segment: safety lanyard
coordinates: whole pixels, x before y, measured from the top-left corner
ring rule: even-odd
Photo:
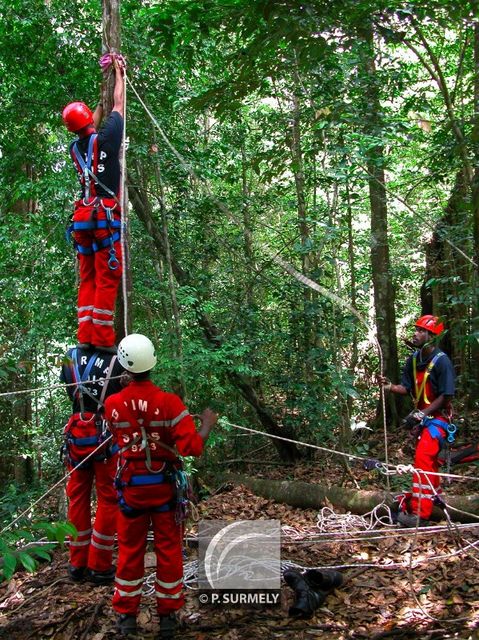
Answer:
[[[443,354],[442,352],[437,353],[434,357],[429,363],[427,367],[420,387],[418,387],[417,382],[417,367],[416,365],[418,352],[416,351],[413,356],[413,373],[415,392],[415,397],[413,400],[415,407],[417,407],[421,398],[424,394],[427,380],[433,368],[437,361]]]

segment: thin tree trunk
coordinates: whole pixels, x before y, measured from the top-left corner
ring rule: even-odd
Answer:
[[[260,398],[253,382],[244,376],[230,370],[227,374],[230,381],[239,391],[243,397],[254,409],[262,425],[269,433],[288,438],[292,437],[288,430],[280,426],[270,411]],[[151,208],[145,193],[136,186],[130,185],[130,191],[133,207],[144,225],[147,232],[152,238],[158,251],[164,256],[166,252],[163,236],[153,216]],[[201,308],[201,301],[197,300],[195,309],[198,323],[211,347],[216,348],[221,347],[222,339],[218,330]],[[274,440],[274,444],[281,458],[286,461],[294,461],[300,458],[300,454],[296,446],[290,443]],[[171,266],[175,277],[180,286],[194,286],[190,275],[182,269],[172,255],[171,260]]]
[[[169,237],[167,216],[165,202],[165,195],[161,171],[157,161],[155,164],[155,171],[160,194],[159,203],[161,218],[161,222],[165,254],[164,256],[168,272],[168,284],[173,315],[174,323],[174,330],[176,338],[176,357],[179,363],[180,371],[180,375],[176,387],[176,393],[187,403],[187,391],[185,383],[183,355],[183,346],[180,311],[176,294],[176,289],[171,258],[171,251]]]
[[[292,101],[292,119],[291,130],[287,138],[291,152],[292,168],[295,184],[297,202],[298,226],[302,250],[301,258],[302,264],[302,273],[307,276],[311,276],[311,242],[309,225],[307,221],[307,207],[306,203],[304,165],[301,138],[301,114],[299,94],[300,90],[300,81],[297,71],[294,75],[295,86]],[[305,287],[302,292],[303,300],[303,316],[301,324],[298,324],[303,355],[302,359],[303,365],[303,374],[306,381],[311,381],[313,377],[313,372],[310,362],[309,354],[313,343],[313,334],[311,316],[311,307],[313,300],[312,291]]]
[[[129,268],[130,258],[128,249],[129,245],[129,230],[127,210],[128,204],[128,193],[126,180],[123,180],[124,191],[121,195],[124,207],[122,214],[123,224],[123,241],[122,252],[123,274],[117,304],[117,312],[115,316],[115,331],[117,340],[121,340],[125,335],[131,332],[132,324],[132,309],[131,300],[132,286],[131,273]],[[102,0],[102,53],[113,52],[119,53],[121,49],[121,33],[120,0]],[[102,86],[102,99],[104,110],[104,115],[108,116],[112,110],[115,81],[115,71],[112,65],[105,76]],[[126,168],[121,155],[121,166],[122,176],[126,176]]]
[[[470,332],[471,336],[470,347],[471,354],[470,363],[470,372],[471,386],[469,400],[477,398],[479,391],[479,297],[478,293],[479,289],[479,20],[474,20],[474,116],[472,136],[474,164],[474,171],[472,189],[473,238],[474,256],[476,266],[473,271],[473,277],[472,288],[476,293],[473,299],[472,318]],[[479,2],[474,2],[475,15],[478,16]]]
[[[383,354],[385,375],[392,380],[397,380],[399,375],[396,330],[395,303],[395,294],[393,286],[390,265],[388,238],[387,198],[385,184],[385,167],[384,149],[381,142],[382,128],[378,82],[376,71],[373,32],[371,27],[366,27],[362,33],[366,47],[363,63],[367,80],[366,93],[366,135],[378,141],[374,146],[370,146],[367,152],[367,163],[371,218],[371,261],[375,312],[378,340]],[[389,405],[392,421],[397,424],[399,403],[393,394],[389,394]]]

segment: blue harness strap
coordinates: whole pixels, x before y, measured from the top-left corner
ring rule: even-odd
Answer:
[[[138,475],[132,476],[128,484],[130,486],[144,486],[148,485],[161,484],[172,480],[168,480],[166,475],[162,473],[156,474]]]
[[[120,262],[117,257],[114,244],[121,239],[121,229],[122,225],[121,221],[115,219],[110,208],[104,207],[107,214],[107,220],[75,221],[69,225],[66,231],[67,241],[71,239],[72,235],[75,231],[93,231],[99,229],[107,229],[110,233],[108,237],[98,241],[94,240],[89,246],[83,245],[74,240],[73,244],[78,253],[82,255],[91,255],[103,249],[109,248],[109,254],[108,265],[111,270],[115,270],[120,266]]]
[[[68,228],[74,231],[88,230],[105,229],[121,229],[121,221],[112,219],[113,220],[106,220],[94,221],[94,220],[83,222],[75,222]]]
[[[97,134],[95,133],[90,136],[88,144],[87,157],[86,162],[83,158],[78,148],[78,139],[74,141],[71,147],[71,152],[74,159],[80,168],[81,169],[80,182],[85,188],[85,198],[90,198],[90,176],[95,176],[92,172],[92,162],[95,142],[97,138]]]
[[[176,508],[176,500],[168,502],[160,506],[151,508],[141,509],[136,509],[127,504],[122,494],[118,502],[120,511],[127,517],[130,518],[138,517],[139,516],[146,512],[151,512],[158,513],[167,512],[172,510]]]
[[[437,439],[442,447],[446,440],[445,436],[443,436],[440,429],[444,430],[447,434],[447,442],[451,444],[455,441],[455,434],[457,430],[457,426],[451,423],[446,423],[438,419],[432,418],[426,416],[423,420],[424,427],[429,431],[431,437]]]
[[[83,404],[83,393],[85,392],[89,395],[91,395],[82,383],[86,382],[88,379],[92,368],[96,360],[99,356],[98,352],[94,352],[88,362],[82,375],[80,373],[78,363],[78,349],[74,348],[72,351],[72,366],[73,380],[77,385],[76,392],[78,393],[81,404]],[[83,406],[81,412],[84,413]]]

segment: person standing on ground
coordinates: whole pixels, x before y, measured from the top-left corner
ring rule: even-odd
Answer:
[[[402,375],[401,384],[393,384],[384,377],[379,375],[379,383],[383,385],[386,391],[402,395],[411,395],[415,408],[404,420],[404,424],[413,431],[417,438],[414,466],[418,471],[413,474],[412,492],[402,503],[402,508],[398,516],[398,522],[405,527],[413,527],[426,524],[432,514],[434,495],[440,492],[440,477],[426,472],[439,472],[439,453],[447,435],[452,416],[451,401],[455,392],[455,375],[452,363],[447,355],[436,346],[437,339],[444,330],[444,325],[436,316],[424,315],[415,322],[415,331],[412,341],[417,350],[407,360]]]
[[[132,375],[132,381],[121,392],[109,397],[105,404],[105,416],[109,423],[120,454],[119,469],[116,479],[120,511],[118,519],[118,535],[119,555],[112,606],[118,615],[118,630],[124,635],[134,634],[137,630],[136,619],[140,603],[144,573],[144,558],[149,528],[152,524],[157,565],[156,570],[155,590],[157,610],[160,617],[160,638],[173,638],[176,626],[175,612],[184,605],[184,597],[182,592],[183,574],[181,511],[183,498],[178,492],[185,484],[181,461],[177,456],[200,456],[210,432],[217,420],[217,414],[206,408],[201,415],[201,427],[197,433],[193,419],[178,395],[164,391],[150,381],[150,374],[157,361],[153,344],[145,335],[131,333],[121,341],[118,347],[118,361]]]
[[[69,500],[68,509],[68,520],[77,528],[77,537],[70,540],[68,574],[75,583],[86,579],[96,584],[113,583],[115,570],[112,564],[112,559],[118,509],[114,480],[118,457],[112,454],[111,448],[106,440],[103,417],[104,402],[109,395],[116,393],[122,388],[119,376],[125,372],[114,354],[76,347],[67,351],[62,368],[60,379],[71,386],[67,387],[67,392],[72,403],[72,414],[64,430],[65,444],[63,450],[66,467],[71,473],[68,479],[66,492]],[[97,506],[93,528],[92,523],[91,503],[93,484],[96,490]],[[97,451],[93,457],[83,462],[104,441],[104,446]]]

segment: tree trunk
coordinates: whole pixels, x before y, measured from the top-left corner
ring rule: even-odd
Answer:
[[[102,53],[116,52],[120,52],[121,48],[121,31],[120,8],[120,0],[102,0]],[[115,72],[111,66],[106,75],[102,92],[102,98],[105,116],[111,112],[113,104],[113,94],[115,82]]]
[[[295,86],[292,100],[291,129],[287,137],[288,144],[291,152],[292,170],[294,177],[297,201],[298,227],[301,243],[301,250],[302,272],[305,276],[311,277],[311,242],[309,225],[307,221],[307,211],[305,187],[304,165],[301,138],[301,115],[299,93],[300,95],[300,80],[296,71],[294,77]],[[309,355],[313,341],[313,333],[311,307],[313,300],[313,292],[306,287],[302,290],[303,302],[302,322],[297,324],[296,332],[299,330],[298,340],[301,344],[301,350],[304,355],[302,359],[304,381],[311,382],[314,376]]]
[[[236,372],[231,371],[227,374],[230,381],[240,392],[243,397],[254,409],[260,422],[269,433],[285,437],[292,437],[290,433],[279,425],[259,396],[253,382]],[[163,235],[156,221],[145,193],[136,186],[130,185],[130,191],[133,207],[152,239],[158,251],[164,256],[166,251]],[[198,323],[202,329],[207,340],[212,348],[217,348],[221,346],[222,340],[218,330],[212,323],[208,316],[202,311],[201,303],[198,299],[195,309]],[[283,461],[294,461],[300,458],[300,454],[295,445],[290,443],[274,440],[274,445]],[[171,255],[171,267],[175,277],[180,286],[195,286],[188,273],[179,266],[175,259]]]
[[[478,293],[479,289],[479,20],[475,19],[474,24],[474,113],[472,137],[474,168],[472,192],[473,240],[475,267],[473,271],[473,279],[472,283],[473,289],[476,293],[473,299],[470,346],[471,353],[470,366],[471,389],[469,399],[477,398],[479,391],[479,297]],[[479,2],[474,2],[475,15],[478,16]]]
[[[172,266],[171,255],[165,199],[165,194],[161,172],[158,162],[156,162],[155,167],[156,177],[160,194],[159,203],[161,218],[161,228],[163,236],[163,243],[165,250],[164,256],[168,273],[168,285],[174,322],[174,331],[176,338],[176,357],[178,361],[180,369],[180,374],[176,384],[176,391],[186,404],[187,402],[187,392],[184,375],[183,350],[180,310],[177,299],[174,275]]]
[[[426,246],[426,264],[425,281],[422,286],[421,293],[422,312],[446,317],[448,330],[440,345],[450,356],[456,371],[464,379],[468,377],[468,350],[465,346],[468,329],[467,319],[469,312],[466,304],[459,302],[457,277],[459,276],[463,287],[469,286],[470,264],[446,241],[458,235],[457,230],[462,230],[467,224],[467,213],[465,203],[468,191],[467,182],[462,169],[457,172],[455,183],[443,216],[436,226],[431,240]],[[452,304],[452,299],[457,301]]]
[[[122,252],[123,274],[117,304],[117,311],[115,315],[115,332],[118,341],[131,332],[132,324],[132,313],[131,300],[132,284],[129,266],[130,261],[129,252],[128,193],[125,179],[124,183],[124,192],[119,195],[123,210],[122,214],[123,230]],[[102,23],[102,53],[121,51],[121,33],[120,0],[102,0],[102,12],[103,16]],[[115,81],[115,71],[112,65],[106,73],[102,87],[102,100],[104,108],[104,115],[108,116],[112,110]],[[122,176],[126,176],[126,165],[123,161],[123,153],[120,160]]]
[[[391,275],[388,238],[388,218],[384,168],[385,164],[384,149],[381,141],[382,135],[381,107],[380,103],[378,81],[376,70],[373,32],[371,27],[366,27],[362,33],[365,45],[363,63],[366,76],[365,113],[367,123],[365,132],[368,137],[377,141],[374,146],[370,145],[366,153],[371,216],[371,259],[375,314],[378,340],[382,351],[384,362],[384,374],[394,382],[399,376],[396,329],[395,304],[395,293]],[[397,423],[400,398],[389,393],[389,408],[393,422]]]
[[[392,495],[384,490],[373,491],[357,490],[336,486],[329,487],[318,484],[311,484],[299,481],[281,481],[255,478],[231,473],[226,473],[215,476],[222,482],[231,482],[244,485],[260,496],[295,507],[304,508],[320,509],[330,503],[336,508],[360,515],[364,515],[383,502],[389,507],[392,503]],[[479,516],[479,495],[447,496],[447,501],[452,507]],[[450,512],[452,520],[459,522],[478,522],[476,517]],[[432,519],[439,520],[444,518],[442,511],[437,506],[434,510]]]

